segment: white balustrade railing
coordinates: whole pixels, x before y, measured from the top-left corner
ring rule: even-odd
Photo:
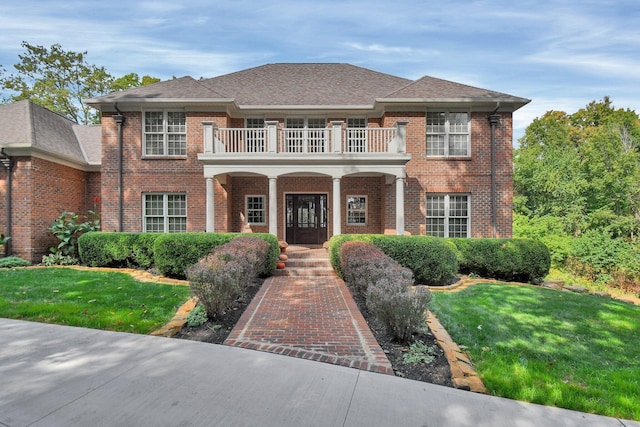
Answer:
[[[396,128],[346,128],[344,130],[342,151],[346,153],[389,153],[389,145],[396,133]]]
[[[209,127],[210,131],[205,131],[205,152],[250,153],[265,153],[269,152],[310,154],[335,153],[403,153],[405,148],[406,123],[402,129],[398,126],[390,128],[342,128],[338,126],[323,128],[259,128],[217,128]]]

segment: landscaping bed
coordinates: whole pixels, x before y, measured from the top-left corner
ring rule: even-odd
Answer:
[[[404,356],[409,350],[409,345],[395,343],[381,325],[370,315],[363,302],[355,300],[379,344],[385,352],[397,376],[414,380],[452,387],[451,374],[448,362],[433,336],[425,326],[425,331],[413,336],[414,341],[421,340],[426,346],[434,349],[434,360],[428,364],[422,362],[414,364],[405,364],[403,360]],[[245,300],[236,302],[231,310],[228,310],[218,322],[209,321],[198,327],[190,327],[186,325],[173,338],[185,339],[218,344],[223,343],[262,284],[262,280],[256,280],[248,289],[248,296]]]

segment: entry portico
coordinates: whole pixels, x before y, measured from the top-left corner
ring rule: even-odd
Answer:
[[[207,207],[206,231],[215,231],[214,207],[216,203],[214,179],[225,184],[229,178],[244,176],[260,176],[268,180],[268,232],[292,243],[311,243],[297,239],[289,230],[293,227],[310,228],[321,228],[331,221],[330,234],[318,243],[342,232],[343,212],[341,183],[345,177],[384,179],[385,185],[395,185],[395,232],[404,235],[404,185],[406,177],[406,164],[412,157],[406,153],[406,123],[398,122],[392,130],[376,128],[360,128],[359,137],[366,136],[367,146],[360,146],[358,152],[343,148],[354,146],[348,138],[354,134],[340,122],[331,122],[330,137],[325,140],[317,135],[295,135],[301,138],[301,145],[287,141],[287,129],[278,128],[278,122],[266,122],[264,132],[256,133],[254,129],[233,129],[233,134],[225,129],[217,129],[212,122],[203,122],[204,132],[204,152],[197,157],[203,164],[204,176],[207,181],[206,203]],[[281,188],[282,198],[278,197],[278,182],[282,177],[293,178],[312,177],[330,179],[330,188],[321,193],[310,192],[303,185]],[[374,147],[368,142],[377,140],[384,131],[389,139]],[[302,148],[298,151],[279,149],[286,146]],[[278,230],[278,225],[284,223],[286,231]],[[369,208],[384,210],[384,205]],[[301,197],[314,194],[322,195],[317,197]],[[315,150],[309,150],[311,141]],[[247,147],[255,148],[248,152]]]

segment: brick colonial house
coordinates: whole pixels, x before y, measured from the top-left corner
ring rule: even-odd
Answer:
[[[162,232],[197,231],[240,231],[269,232],[291,244],[319,245],[338,233],[364,233],[423,234],[453,237],[510,237],[512,208],[512,113],[530,100],[430,77],[414,81],[347,64],[317,64],[269,64],[209,79],[180,78],[86,100],[102,114],[101,160],[100,177],[92,177],[87,169],[88,188],[99,182],[103,231]],[[84,204],[89,204],[94,191],[85,191]]]

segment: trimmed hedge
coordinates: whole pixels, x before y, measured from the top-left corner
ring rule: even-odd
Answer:
[[[90,232],[82,235],[78,240],[79,253],[82,264],[88,265],[94,267],[119,267],[148,268],[154,264],[154,255],[153,250],[155,240],[163,234],[157,233],[129,233],[107,232]]]
[[[246,236],[248,234],[232,233],[220,233],[190,232],[188,233],[169,233],[163,234],[156,240],[154,246],[155,266],[164,276],[184,278],[187,267],[197,263],[202,258],[211,252],[213,248],[228,242],[237,237]],[[254,233],[250,236],[262,238],[270,244],[270,250],[261,275],[269,275],[274,271],[279,254],[279,243],[275,236],[265,233]]]
[[[442,284],[455,275],[458,271],[458,262],[453,244],[445,239],[427,236],[409,236],[375,235],[371,237],[371,242],[401,265],[413,271],[417,283],[431,285]]]
[[[427,236],[407,236],[351,234],[345,234],[332,237],[329,242],[329,256],[331,264],[338,275],[344,278],[340,262],[342,245],[349,241],[358,241],[372,243],[401,265],[413,271],[416,281],[422,284],[439,284],[454,276],[458,270],[458,263],[454,245],[445,239]]]
[[[345,234],[332,237],[329,242],[329,256],[331,264],[338,275],[344,279],[341,262],[341,246],[348,241],[357,241],[373,243],[401,265],[412,270],[418,283],[431,284],[442,283],[458,272],[467,274],[472,273],[482,277],[512,281],[537,282],[543,279],[549,272],[551,261],[549,250],[544,244],[536,240],[526,239],[455,238],[447,239],[425,236],[406,236]]]
[[[529,239],[492,239],[476,238],[470,239],[457,238],[449,240],[456,246],[458,258],[460,265],[460,272],[476,274],[483,277],[512,281],[535,282],[541,281],[548,273],[551,265],[551,258],[548,248],[541,242]]]
[[[208,233],[202,232],[180,233],[129,233],[107,232],[91,232],[83,235],[78,239],[79,251],[82,263],[89,266],[148,268],[153,265],[165,276],[184,278],[186,268],[196,263],[218,246],[242,236],[253,236],[261,238],[269,243],[270,247],[261,275],[270,275],[275,268],[279,253],[279,246],[277,238],[271,234],[263,233],[244,234],[236,233]]]

